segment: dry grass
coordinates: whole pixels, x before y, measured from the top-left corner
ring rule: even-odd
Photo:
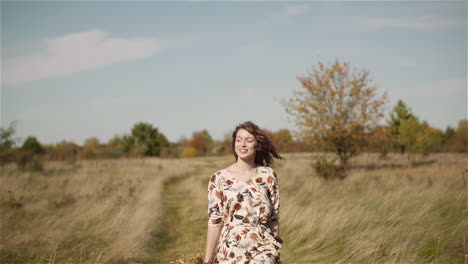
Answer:
[[[204,252],[207,216],[206,191],[211,173],[232,163],[232,157],[189,159],[144,159],[78,162],[75,166],[63,163],[47,163],[43,173],[20,172],[13,168],[0,168],[1,192],[1,226],[0,263],[123,263],[143,261],[155,263],[167,263],[171,260],[194,257],[197,252]],[[280,235],[285,242],[281,253],[284,264],[309,263],[463,263],[467,248],[466,207],[467,155],[443,154],[410,158],[413,166],[408,167],[408,158],[392,154],[385,160],[378,160],[378,154],[364,154],[351,161],[352,172],[344,181],[326,182],[315,176],[311,164],[317,153],[286,154],[287,161],[273,164],[280,178],[281,207]]]

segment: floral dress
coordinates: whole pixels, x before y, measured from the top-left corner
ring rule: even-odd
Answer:
[[[272,231],[268,226],[268,222],[279,221],[279,208],[280,202],[279,195],[278,178],[272,168],[262,166],[257,168],[253,176],[246,182],[237,179],[224,169],[216,172],[211,176],[208,188],[208,226],[222,226],[220,237],[215,252],[215,263],[226,264],[280,264],[280,250],[283,242],[280,237],[275,238]]]

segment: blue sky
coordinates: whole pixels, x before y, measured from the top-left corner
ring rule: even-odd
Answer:
[[[207,129],[215,139],[221,139],[239,123],[250,120],[269,130],[295,129],[279,101],[292,97],[292,91],[301,89],[295,76],[307,74],[317,62],[348,61],[352,67],[368,70],[380,91],[387,91],[390,98],[389,111],[398,99],[404,100],[420,118],[441,129],[449,125],[455,127],[458,121],[467,117],[467,2],[459,1],[429,2],[425,1],[395,2],[350,1],[314,2],[123,2],[9,2],[1,1],[1,125],[6,128],[11,121],[16,120],[17,135],[23,139],[34,134],[42,143],[55,143],[64,139],[82,143],[86,138],[97,136],[103,143],[116,134],[128,133],[133,125],[140,121],[152,123],[173,142],[183,136],[190,137],[193,131]]]

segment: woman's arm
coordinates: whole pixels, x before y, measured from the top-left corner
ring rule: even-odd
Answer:
[[[206,263],[211,264],[212,262],[214,251],[220,234],[221,226],[210,226],[209,224],[207,231],[207,239],[205,256],[204,263]]]
[[[206,263],[210,264],[213,258],[214,252],[216,246],[220,235],[220,231],[224,222],[223,221],[223,200],[221,199],[223,195],[219,185],[219,173],[214,173],[210,178],[208,186],[208,221],[207,238],[205,258]]]
[[[268,225],[269,227],[272,231],[275,237],[279,237],[279,223],[276,219],[275,221],[269,222]]]
[[[278,177],[276,173],[272,168],[271,171],[269,188],[272,210],[270,218],[268,222],[268,226],[272,231],[275,237],[279,237],[279,215],[280,203],[279,186]]]

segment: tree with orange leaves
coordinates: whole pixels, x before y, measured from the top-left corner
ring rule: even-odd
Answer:
[[[338,156],[342,166],[346,165],[348,159],[357,154],[366,138],[366,133],[373,129],[383,116],[384,106],[387,101],[386,93],[379,94],[377,89],[372,83],[367,70],[351,70],[348,62],[341,63],[337,60],[332,65],[324,65],[320,61],[308,75],[297,77],[304,90],[298,91],[293,91],[293,98],[281,101],[286,111],[293,118],[303,137],[312,137],[316,144],[324,145],[332,148]]]

